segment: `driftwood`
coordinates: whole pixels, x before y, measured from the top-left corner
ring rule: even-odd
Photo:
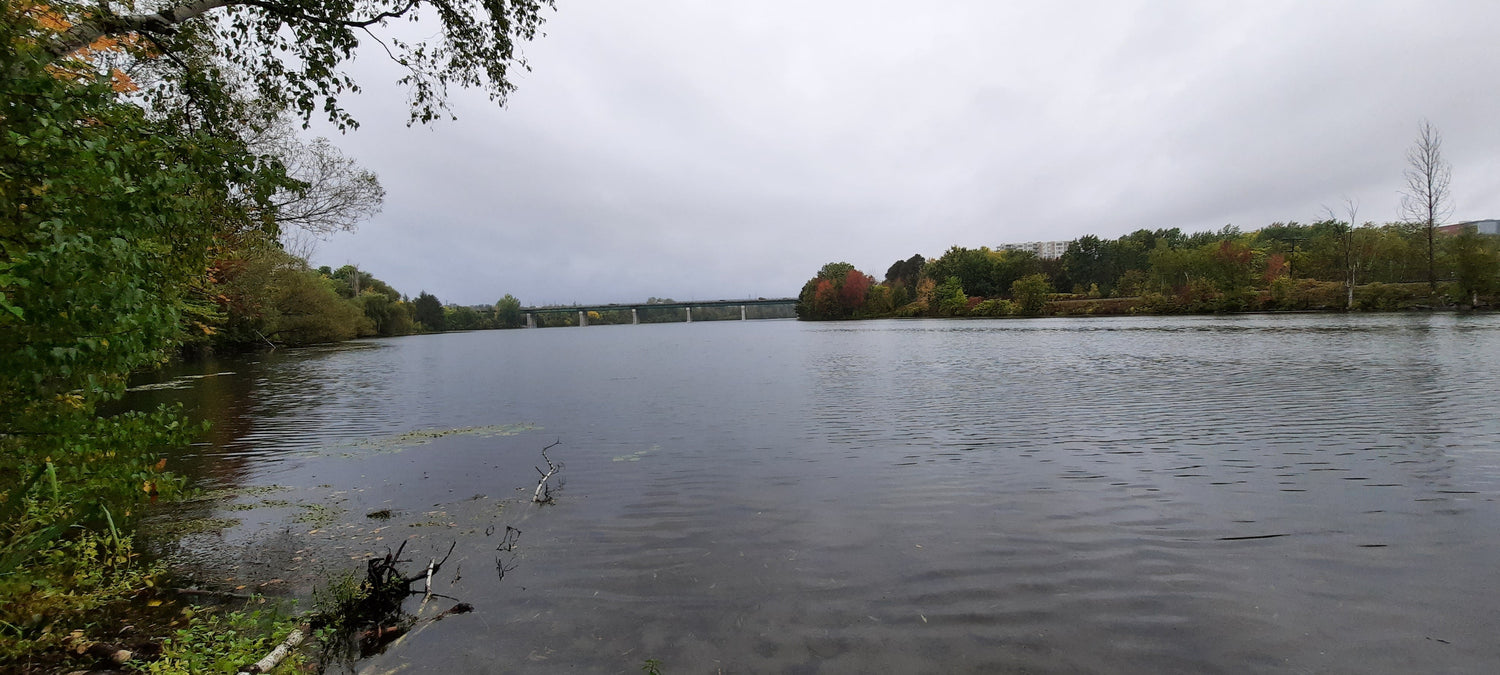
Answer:
[[[316,628],[338,625],[354,628],[347,622],[351,619],[367,628],[355,629],[353,636],[363,654],[368,655],[409,634],[423,622],[435,622],[449,615],[473,612],[473,606],[462,602],[429,618],[403,618],[402,600],[419,592],[410,587],[418,580],[424,581],[422,607],[433,597],[448,597],[432,592],[432,580],[451,556],[456,546],[454,541],[442,559],[431,558],[423,571],[408,577],[401,572],[400,565],[412,561],[401,558],[407,542],[403,542],[395,551],[367,561],[366,577],[362,584],[360,598],[336,609],[337,616],[320,615],[296,629],[265,658],[240,670],[241,675],[269,672],[288,655]],[[541,449],[541,456],[549,469],[536,468],[541,477],[533,496],[533,503],[544,504],[554,502],[550,480],[561,470],[562,464],[551,461],[547,451],[561,444],[559,440]],[[508,525],[498,550],[512,551],[520,531]],[[181,588],[180,593],[235,597],[235,594]],[[501,579],[512,567],[497,558],[497,568]],[[492,525],[485,534],[494,532]]]
[[[309,625],[305,624],[291,631],[285,640],[264,657],[255,663],[241,668],[240,675],[248,675],[268,672],[273,669],[297,647],[311,630]]]
[[[371,653],[378,652],[390,643],[413,632],[424,622],[429,623],[438,621],[450,615],[469,613],[473,611],[473,606],[466,603],[461,602],[429,618],[422,618],[410,624],[395,624],[378,626],[362,631],[359,636],[360,646],[364,653]]]
[[[554,464],[547,455],[546,451],[560,444],[560,439],[542,449],[541,453],[549,468],[544,473],[540,467],[535,467],[541,476],[533,498],[534,503],[544,504],[553,502],[553,497],[551,493],[551,487],[548,481],[562,468],[562,464]]]

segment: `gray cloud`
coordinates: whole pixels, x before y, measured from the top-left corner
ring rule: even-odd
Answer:
[[[1361,220],[1395,220],[1405,150],[1424,116],[1442,130],[1454,172],[1455,219],[1500,216],[1500,164],[1497,160],[1500,64],[1490,52],[1500,4],[1464,2],[1103,2],[1001,3],[568,1],[547,24],[547,35],[524,49],[533,67],[504,110],[471,91],[453,97],[459,121],[408,130],[393,66],[368,51],[352,69],[368,90],[349,104],[365,126],[335,142],[381,176],[388,192],[386,211],[356,232],[334,237],[315,256],[321,264],[357,263],[406,292],[431,291],[446,301],[481,304],[511,292],[527,303],[790,295],[824,262],[844,259],[878,276],[895,259],[961,245],[1119,235],[1139,227],[1218,228],[1230,222],[1248,230],[1277,221],[1312,221],[1346,194],[1361,201]]]

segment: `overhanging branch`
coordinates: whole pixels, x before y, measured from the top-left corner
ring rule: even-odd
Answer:
[[[150,35],[163,35],[175,32],[176,26],[218,8],[234,6],[249,6],[258,8],[284,19],[353,28],[365,28],[393,18],[400,18],[414,9],[423,0],[409,0],[401,6],[359,19],[341,19],[326,15],[310,14],[301,9],[265,0],[197,0],[153,13],[121,16],[101,9],[101,14],[73,26],[56,37],[46,51],[54,58],[60,58],[84,48],[102,37],[135,33]]]

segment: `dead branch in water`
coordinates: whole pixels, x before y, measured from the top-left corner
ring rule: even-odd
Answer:
[[[547,450],[561,444],[560,439],[542,449],[541,453],[549,468],[544,473],[540,467],[535,467],[541,476],[532,502],[542,504],[553,503],[552,489],[548,482],[562,467],[561,463],[554,464],[547,455]]]
[[[420,620],[417,615],[407,612],[403,607],[405,599],[416,594],[423,597],[423,607],[433,598],[457,599],[434,592],[432,585],[433,578],[449,560],[456,547],[456,540],[441,559],[434,558],[410,576],[402,571],[402,566],[413,561],[403,557],[406,541],[394,551],[367,561],[365,577],[356,591],[337,599],[337,604],[323,609],[309,621],[312,629],[331,629],[335,639],[323,641],[320,659],[326,663],[333,659],[348,659],[361,658],[377,652],[412,629]],[[460,601],[455,607],[439,614],[464,613],[472,608]],[[418,581],[425,582],[421,588],[412,588]]]
[[[395,551],[367,561],[365,578],[354,595],[341,601],[337,607],[313,617],[309,623],[295,631],[265,659],[241,669],[245,673],[259,673],[273,668],[313,630],[330,627],[336,628],[346,636],[345,650],[358,646],[361,657],[383,650],[387,645],[409,634],[423,621],[437,621],[449,615],[474,611],[472,606],[462,602],[427,619],[404,612],[402,606],[405,599],[413,595],[422,594],[422,609],[432,597],[450,598],[432,591],[433,578],[450,558],[456,546],[456,540],[441,560],[433,558],[418,573],[408,576],[401,571],[401,565],[413,562],[402,557],[407,542],[403,541]],[[540,449],[547,468],[535,467],[541,476],[532,498],[535,504],[554,503],[552,480],[563,467],[562,463],[552,461],[547,451],[561,444],[560,439]],[[496,551],[513,553],[521,530],[508,526]],[[497,556],[496,567],[500,578],[515,567],[512,555],[512,562]],[[419,580],[424,582],[422,590],[413,590],[412,585]],[[487,536],[495,532],[492,526],[484,532]],[[330,644],[324,643],[325,657]]]

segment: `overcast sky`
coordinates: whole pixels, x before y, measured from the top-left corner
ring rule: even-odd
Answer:
[[[459,304],[491,303],[507,292],[530,304],[792,296],[826,262],[844,260],[878,277],[898,258],[1008,242],[1118,236],[1139,228],[1253,229],[1278,221],[1313,221],[1347,195],[1360,201],[1359,221],[1397,220],[1405,154],[1423,117],[1439,128],[1452,169],[1453,221],[1500,216],[1500,4],[1491,1],[981,2],[558,0],[541,37],[523,48],[531,67],[503,109],[475,90],[452,93],[456,121],[409,129],[397,70],[381,55],[366,50],[350,69],[367,91],[346,101],[363,126],[333,141],[380,177],[388,193],[383,214],[318,246],[314,264],[356,264],[412,296],[423,290]]]

